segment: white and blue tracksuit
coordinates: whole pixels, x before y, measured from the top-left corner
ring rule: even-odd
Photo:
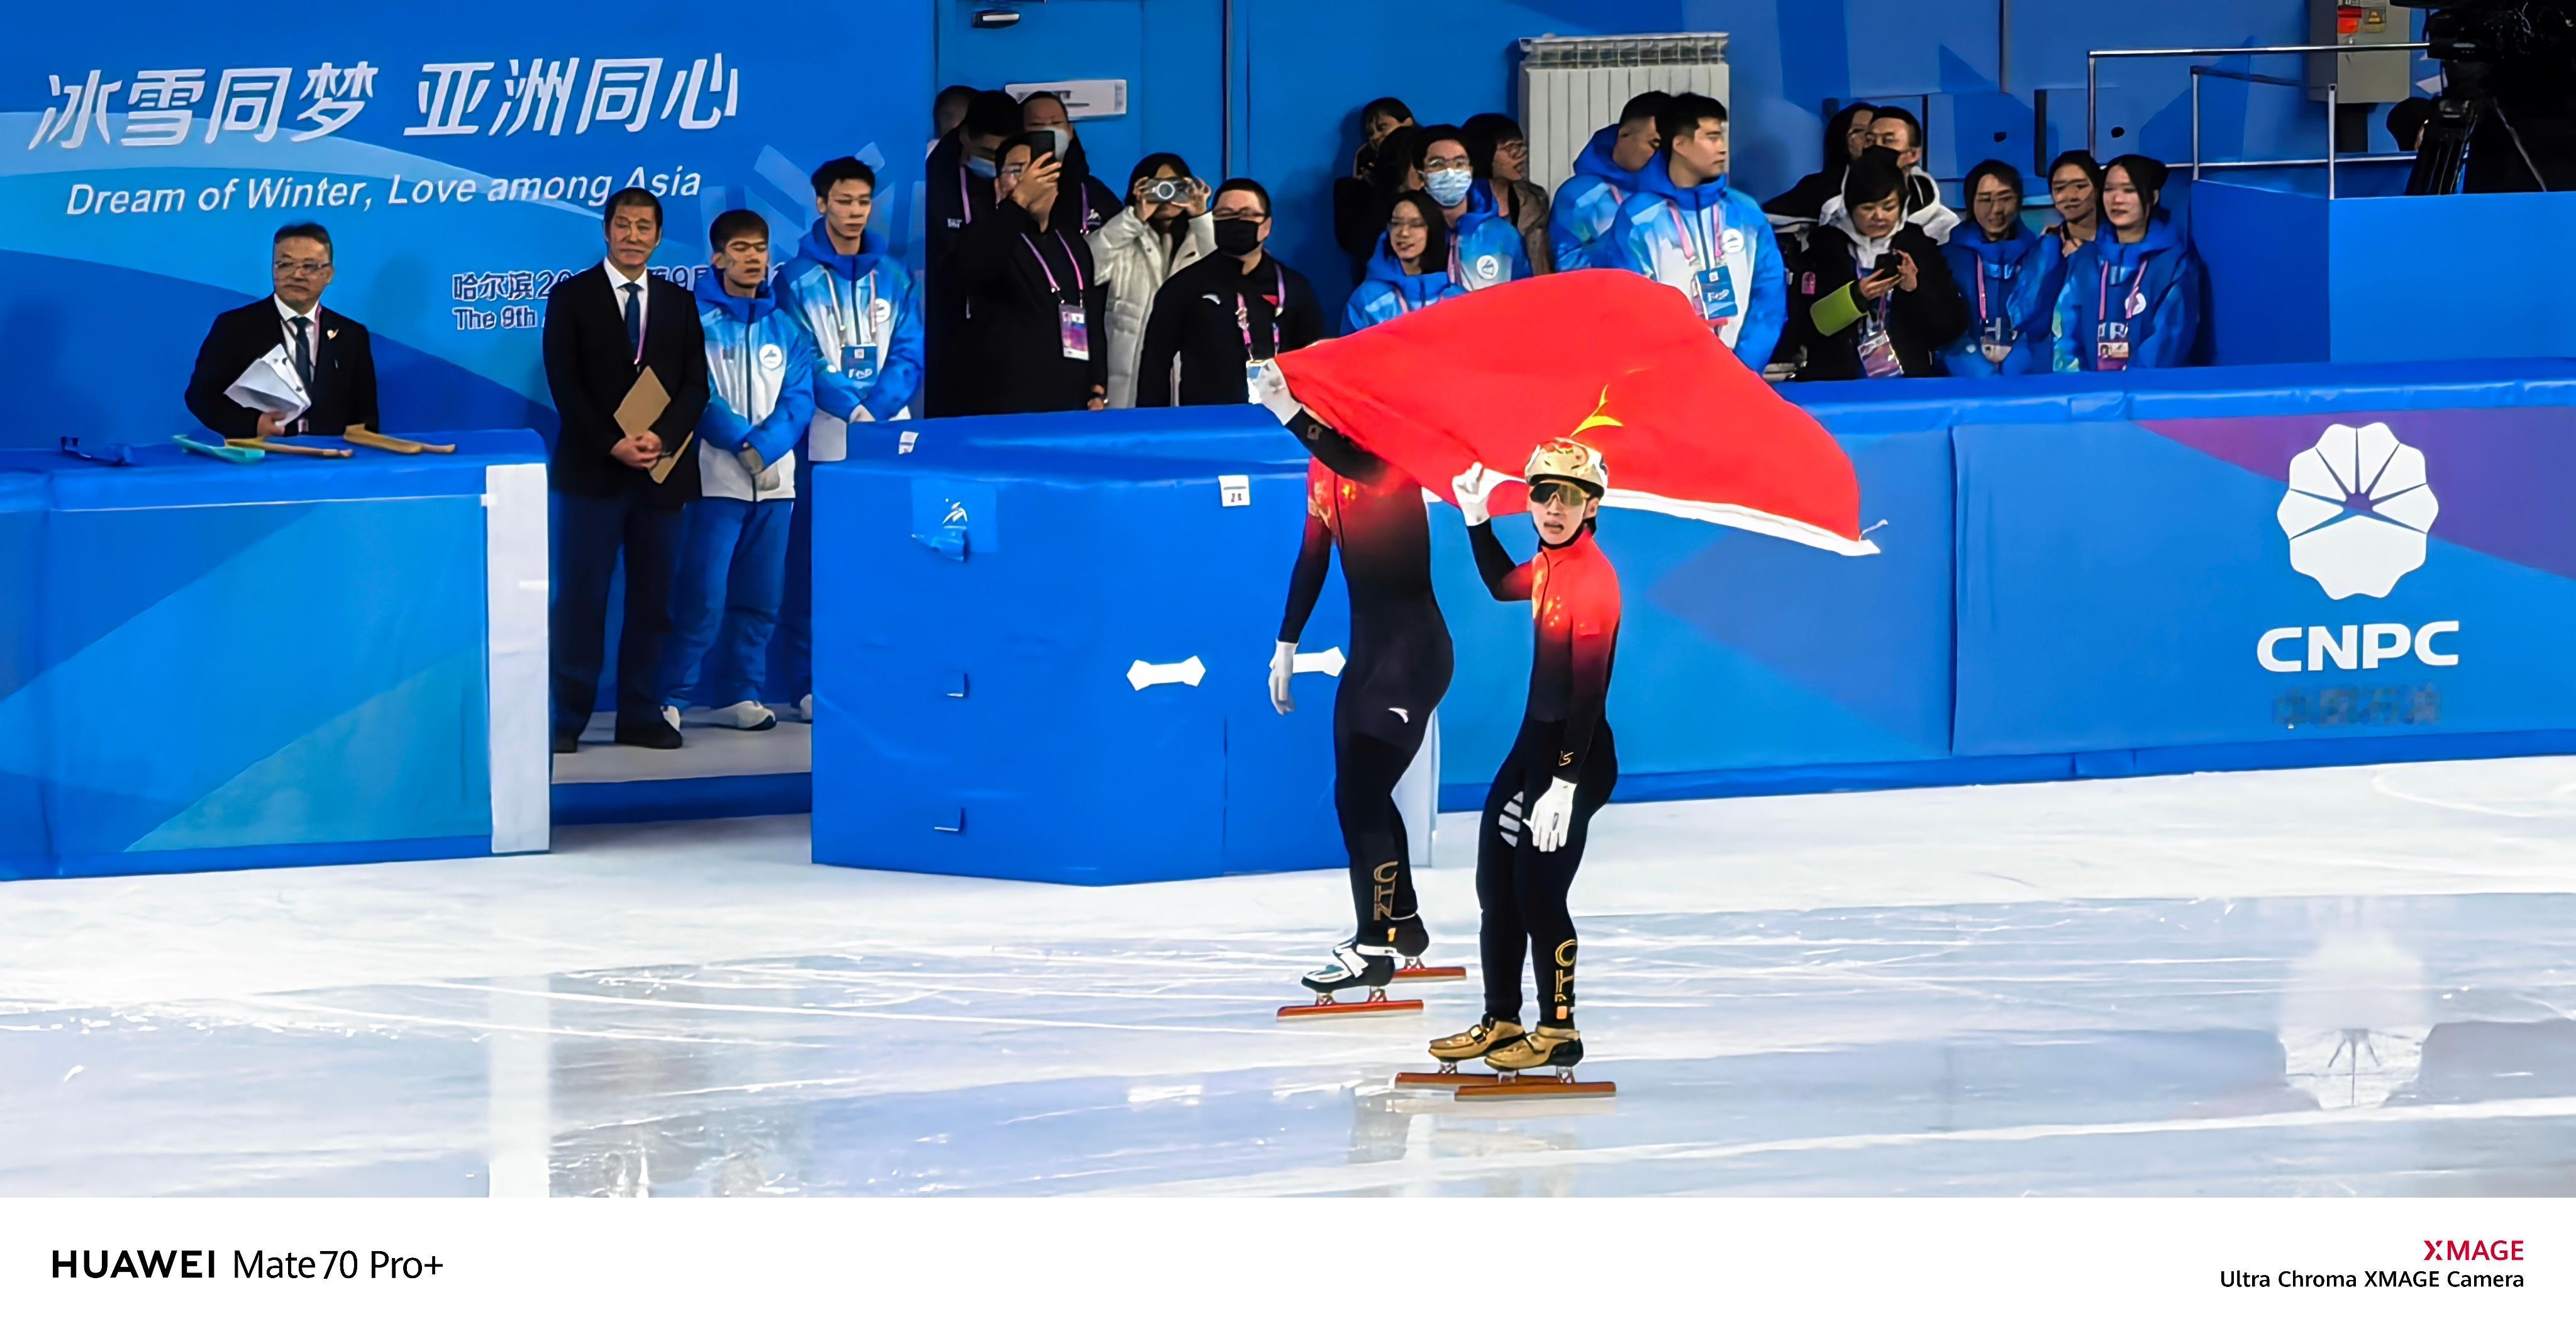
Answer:
[[[2032,233],[2016,219],[2011,234],[2002,240],[1988,240],[1981,227],[1972,224],[1958,228],[1942,251],[1971,322],[1967,332],[1940,351],[1942,363],[1952,377],[1988,377],[2049,373],[2052,368],[2055,305],[2066,264],[2055,237]],[[1983,347],[2000,342],[2010,349],[2000,364],[1987,359]]]
[[[2151,217],[2146,235],[2135,244],[2122,243],[2106,222],[2095,239],[2068,257],[2056,306],[2055,369],[2065,372],[2178,366],[2186,362],[2198,333],[2202,298],[2200,261],[2161,208]]]
[[[1409,276],[1382,236],[1376,252],[1368,263],[1366,277],[1350,297],[1344,313],[1344,333],[1353,333],[1462,293],[1445,270]]]
[[[792,312],[776,304],[771,286],[748,298],[726,294],[720,274],[709,271],[695,288],[709,371],[709,402],[697,425],[695,451],[702,496],[685,509],[678,568],[671,593],[673,627],[663,660],[662,697],[675,707],[696,699],[702,663],[711,663],[706,698],[715,705],[762,700],[769,649],[783,596],[799,449],[814,412],[814,356],[808,334]]]
[[[823,221],[818,219],[805,237],[798,255],[781,267],[773,284],[781,301],[808,333],[815,353],[813,419],[804,450],[808,463],[840,461],[846,454],[847,427],[853,422],[910,419],[909,404],[923,382],[924,328],[920,291],[901,262],[883,251],[874,232],[864,233],[859,254],[843,256],[834,249]],[[810,691],[812,499],[809,486],[796,499],[788,552],[788,584],[780,625],[783,647],[781,697],[799,697]]]
[[[1681,291],[1746,365],[1758,371],[1769,363],[1787,322],[1787,283],[1784,263],[1771,225],[1758,202],[1731,187],[1728,176],[1686,189],[1672,182],[1666,153],[1660,153],[1636,175],[1640,190],[1623,202],[1598,266],[1636,272]]]
[[[1488,181],[1474,183],[1462,214],[1450,224],[1450,278],[1460,292],[1471,292],[1533,275],[1524,240],[1515,225],[1498,214]]]
[[[836,252],[820,219],[806,235],[798,255],[780,268],[773,283],[778,301],[806,331],[815,349],[814,420],[807,456],[815,461],[838,461],[845,453],[846,424],[859,420],[888,421],[905,415],[922,378],[922,321],[919,292],[901,262],[883,252],[873,232],[863,236],[860,254],[844,256]]]
[[[1549,237],[1557,272],[1616,265],[1605,261],[1604,250],[1623,202],[1638,191],[1638,174],[1621,168],[1612,155],[1620,127],[1613,125],[1599,130],[1574,162],[1574,174],[1557,190],[1550,214]]]

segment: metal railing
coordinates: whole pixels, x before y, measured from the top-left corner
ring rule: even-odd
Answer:
[[[2196,182],[2205,168],[2325,167],[2328,199],[2337,195],[2336,169],[2339,162],[2374,163],[2414,160],[2412,154],[2345,155],[2335,147],[2340,104],[2338,82],[2326,83],[2327,153],[2321,158],[2203,162],[2201,151],[2201,82],[2207,76],[2304,90],[2305,82],[2196,64],[2190,70],[2192,177]],[[2243,55],[2352,54],[2429,49],[2424,42],[2360,46],[2318,45],[2224,48],[2101,50],[2087,52],[2087,152],[2095,152],[2098,139],[2098,63],[2107,59],[2188,58]]]

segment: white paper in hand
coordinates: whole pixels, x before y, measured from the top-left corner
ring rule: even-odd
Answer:
[[[238,404],[258,412],[280,412],[284,421],[290,422],[310,407],[310,399],[284,346],[280,345],[246,368],[226,391],[226,397]]]

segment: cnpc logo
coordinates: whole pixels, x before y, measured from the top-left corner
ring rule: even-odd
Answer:
[[[2424,453],[2398,439],[2384,422],[2361,427],[2330,425],[2313,446],[2292,460],[2287,489],[2275,515],[2288,540],[2292,568],[2314,580],[2335,601],[2354,596],[2385,598],[2402,578],[2423,565],[2439,505],[2430,487]],[[2459,657],[2436,643],[2460,630],[2458,620],[2441,620],[2411,628],[2401,623],[2273,628],[2259,637],[2255,655],[2265,670],[2277,673],[2378,669],[2385,663],[2410,658],[2432,667],[2457,666]],[[2304,654],[2291,644],[2304,639]]]
[[[2411,657],[2430,667],[2450,667],[2459,664],[2459,656],[2436,647],[2436,640],[2456,633],[2460,626],[2457,620],[2436,621],[2413,629],[2398,623],[2346,625],[2334,630],[2324,626],[2277,628],[2264,633],[2258,642],[2256,656],[2264,669],[2277,673],[2295,673],[2329,668],[2374,670],[2389,661]],[[2304,658],[2293,645],[2288,656],[2281,655],[2283,647],[2305,637]]]

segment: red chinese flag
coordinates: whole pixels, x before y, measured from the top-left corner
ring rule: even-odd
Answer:
[[[1649,510],[1731,526],[1854,556],[1877,552],[1859,533],[1858,486],[1852,465],[1829,432],[1740,362],[1681,293],[1633,273],[1587,270],[1513,282],[1443,302],[1387,323],[1282,356],[1278,364],[1293,394],[1325,422],[1446,498],[1453,478],[1475,462],[1516,479],[1537,447],[1558,437],[1597,448],[1610,474],[1605,506]],[[1494,512],[1519,511],[1525,491],[1513,484],[1496,497]]]

